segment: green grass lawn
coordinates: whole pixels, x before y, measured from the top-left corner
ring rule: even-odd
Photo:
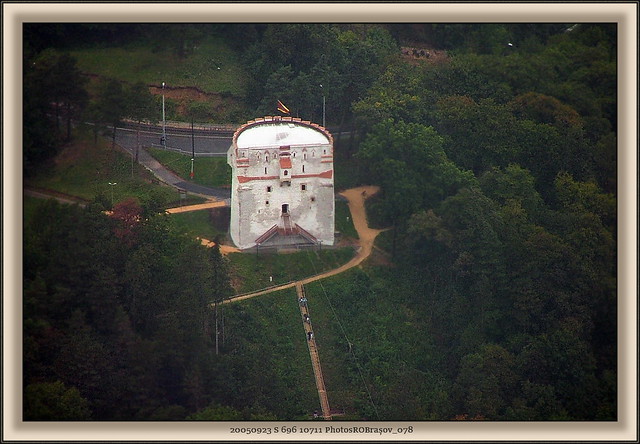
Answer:
[[[131,156],[118,150],[113,150],[107,140],[99,138],[95,146],[91,134],[79,133],[74,141],[63,148],[52,162],[40,168],[38,172],[25,179],[25,186],[52,190],[91,201],[100,197],[108,203],[117,203],[129,197],[136,197],[143,203],[152,201],[162,206],[170,206],[170,204],[179,202],[180,197],[177,191],[170,187],[154,183],[154,178],[145,168],[133,162]],[[203,199],[189,198],[189,202],[199,202]],[[113,182],[117,185],[108,185]]]
[[[309,250],[286,254],[266,253],[253,254],[247,253],[233,253],[227,256],[229,260],[232,281],[237,288],[237,293],[243,293],[297,280],[317,274],[321,272],[335,268],[349,261],[354,254],[354,250],[350,247],[337,249]],[[274,278],[271,282],[270,277]]]
[[[336,230],[340,232],[343,236],[352,238],[357,239],[359,238],[358,234],[353,224],[350,211],[348,207],[348,203],[344,201],[337,200],[335,204],[335,222]]]
[[[415,357],[423,352],[422,345],[416,345],[423,333],[418,333],[413,313],[406,303],[401,283],[402,279],[392,280],[393,284],[385,283],[385,277],[390,271],[374,267],[365,267],[364,270],[356,269],[305,286],[311,320],[314,329],[330,405],[345,412],[345,416],[337,419],[374,419],[388,420],[390,412],[386,411],[381,396],[394,382],[393,377],[397,367],[407,364],[407,369],[420,359]]]
[[[215,187],[221,187],[230,186],[231,182],[231,169],[227,163],[226,157],[196,157],[194,161],[194,175],[193,182],[204,186]],[[179,176],[185,179],[190,178],[191,166],[191,156],[155,148],[149,148],[148,151],[153,157],[166,167],[174,172]]]
[[[163,81],[169,86],[196,87],[205,92],[214,93],[225,93],[241,96],[245,95],[245,72],[235,53],[221,38],[211,38],[201,44],[190,54],[182,60],[168,50],[153,52],[149,46],[131,44],[126,47],[111,47],[73,50],[70,54],[77,59],[81,71],[134,83],[140,81],[146,84],[160,85]]]
[[[223,306],[225,322],[226,345],[234,348],[235,352],[228,351],[234,359],[242,362],[242,368],[262,370],[268,378],[268,389],[277,394],[272,398],[280,400],[276,406],[271,398],[263,400],[270,410],[277,414],[279,418],[293,420],[309,420],[312,412],[320,408],[319,399],[300,312],[297,301],[295,289],[288,289],[259,297]]]
[[[226,233],[220,231],[215,228],[210,219],[209,210],[201,210],[189,212],[172,214],[169,216],[180,231],[188,234],[194,237],[198,237],[210,240],[214,240],[218,236],[226,236]]]

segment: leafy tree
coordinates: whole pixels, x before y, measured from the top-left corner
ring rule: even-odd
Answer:
[[[494,420],[503,418],[517,382],[517,377],[514,371],[515,359],[508,351],[498,345],[488,344],[481,347],[478,352],[464,356],[461,360],[460,370],[453,389],[458,399],[460,412],[473,417],[481,416],[487,419]]]
[[[560,128],[567,127],[582,127],[583,123],[581,117],[574,109],[569,106],[564,104],[557,99],[543,94],[531,92],[516,97],[508,103],[515,115],[519,118],[523,118],[532,120],[538,123],[553,125]]]
[[[126,116],[128,111],[128,98],[121,82],[114,79],[108,79],[100,84],[97,100],[97,112],[96,117],[100,119],[100,122],[105,123],[112,126],[112,147],[115,147],[116,130],[120,123],[122,118]]]
[[[365,97],[354,103],[353,110],[359,127],[365,134],[371,130],[375,124],[390,119],[398,121],[427,124],[430,115],[428,90],[423,89],[421,85],[423,74],[419,67],[399,61],[389,64],[386,70],[375,82]]]
[[[25,173],[30,174],[31,167],[55,155],[61,141],[60,126],[61,110],[64,110],[67,124],[66,141],[71,138],[71,120],[77,117],[86,104],[87,96],[85,88],[86,78],[82,76],[76,65],[76,61],[66,53],[61,53],[53,49],[49,49],[25,58],[24,63],[23,114],[24,158]]]
[[[137,122],[135,160],[138,161],[139,150],[140,144],[139,140],[140,126],[141,122],[145,120],[157,121],[157,115],[158,113],[154,98],[150,93],[148,87],[139,81],[138,83],[130,86],[126,92],[128,104],[127,107],[126,116]]]
[[[111,217],[118,221],[118,225],[114,227],[114,232],[115,236],[127,245],[131,245],[135,243],[139,226],[141,222],[142,209],[137,199],[133,198],[128,198],[114,205],[111,215]]]
[[[35,383],[27,385],[25,389],[25,408],[23,417],[25,421],[83,421],[91,419],[91,414],[88,401],[80,395],[79,391],[74,387],[68,388],[63,382],[59,381],[49,382]]]
[[[513,87],[501,76],[486,72],[483,68],[488,59],[496,59],[496,56],[482,56],[474,54],[459,54],[444,63],[432,66],[426,66],[424,72],[423,89],[433,91],[437,97],[456,96],[464,96],[469,97],[478,102],[484,99],[491,99],[498,103],[503,103],[513,96]]]
[[[357,157],[363,164],[365,175],[372,181],[381,185],[384,190],[392,190],[396,183],[397,176],[391,177],[387,173],[390,165],[396,165],[398,172],[402,171],[407,181],[417,184],[418,192],[417,199],[428,207],[435,204],[464,186],[474,183],[473,175],[457,168],[447,157],[442,148],[443,140],[433,128],[415,124],[388,120],[377,124],[359,149]],[[400,216],[409,216],[404,213]]]
[[[569,330],[561,329],[535,338],[524,348],[518,357],[518,366],[522,375],[534,384],[547,385],[554,387],[555,393],[570,417],[593,418],[595,414],[595,410],[589,406],[597,403],[593,387],[594,358],[586,343]]]
[[[483,193],[498,203],[502,205],[515,201],[526,211],[526,216],[528,220],[537,221],[542,221],[545,215],[545,204],[536,188],[536,184],[535,179],[531,173],[517,164],[510,164],[504,168],[495,167],[485,172],[479,179],[479,183]]]
[[[61,111],[63,108],[66,114],[67,130],[66,140],[71,139],[71,121],[73,117],[77,117],[86,104],[88,97],[85,87],[87,80],[76,66],[76,60],[67,53],[61,53],[53,49],[47,49],[39,54],[27,64],[27,69],[25,73],[27,90],[25,88],[25,94],[35,93],[42,94],[42,101],[52,108],[52,112],[55,117],[56,131],[60,133],[60,125]],[[31,91],[31,88],[37,88],[37,91]],[[38,83],[37,87],[32,83]]]
[[[601,220],[603,224],[613,233],[615,229],[616,213],[616,199],[612,194],[604,193],[594,182],[581,182],[575,181],[571,175],[565,172],[560,174],[556,177],[555,184],[557,192],[557,200],[565,209],[578,212],[585,211],[596,214]]]
[[[610,132],[599,138],[594,147],[594,177],[602,189],[606,192],[615,195],[617,192],[617,144],[616,135],[612,132]]]
[[[569,413],[562,407],[562,403],[558,398],[555,390],[552,385],[533,383],[527,380],[521,383],[518,391],[521,395],[514,398],[511,406],[507,408],[505,415],[506,420],[525,421],[542,421],[549,420],[564,421],[572,419]]]
[[[473,170],[477,175],[493,166],[501,166],[510,160],[517,158],[518,146],[513,129],[515,125],[515,119],[511,113],[506,107],[488,99],[477,102],[468,97],[460,96],[449,96],[439,100],[437,106],[437,131],[446,137],[446,151],[450,158],[458,165]]]
[[[200,420],[211,421],[215,420],[230,421],[242,421],[242,413],[230,407],[212,405],[187,417],[186,420]]]

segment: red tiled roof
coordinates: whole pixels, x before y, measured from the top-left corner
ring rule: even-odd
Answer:
[[[278,176],[245,176],[239,175],[237,176],[239,184],[240,183],[244,183],[256,180],[273,180],[278,179]]]

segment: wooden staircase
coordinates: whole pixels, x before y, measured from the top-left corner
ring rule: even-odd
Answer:
[[[305,315],[309,316],[308,302],[300,302],[301,299],[306,298],[306,296],[303,285],[300,283],[296,284],[297,299],[299,303],[305,334],[310,355],[318,392],[322,411],[322,415],[325,420],[331,420],[332,418],[327,395],[322,372],[319,357],[315,336],[313,336],[309,340],[309,333],[315,334],[312,329],[311,321],[305,320]]]
[[[281,217],[279,223],[274,225],[255,240],[256,245],[260,246],[276,235],[285,236],[293,236],[298,235],[305,239],[309,242],[316,245],[320,243],[317,238],[296,223],[292,223],[289,213],[284,213]]]

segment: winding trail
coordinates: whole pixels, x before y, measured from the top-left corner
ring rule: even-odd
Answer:
[[[173,214],[187,212],[196,211],[200,210],[227,206],[226,202],[216,200],[212,200],[201,204],[188,205],[166,209],[165,211],[170,214]]]
[[[342,273],[361,264],[365,259],[369,257],[373,249],[374,241],[378,234],[385,230],[370,228],[367,223],[366,214],[364,203],[366,199],[379,191],[379,187],[375,186],[364,186],[353,188],[339,193],[347,199],[353,223],[356,230],[359,236],[359,247],[355,256],[349,261],[340,267],[306,278],[252,292],[234,296],[223,301],[223,303],[235,302],[282,290],[295,287],[297,285],[304,285]]]

